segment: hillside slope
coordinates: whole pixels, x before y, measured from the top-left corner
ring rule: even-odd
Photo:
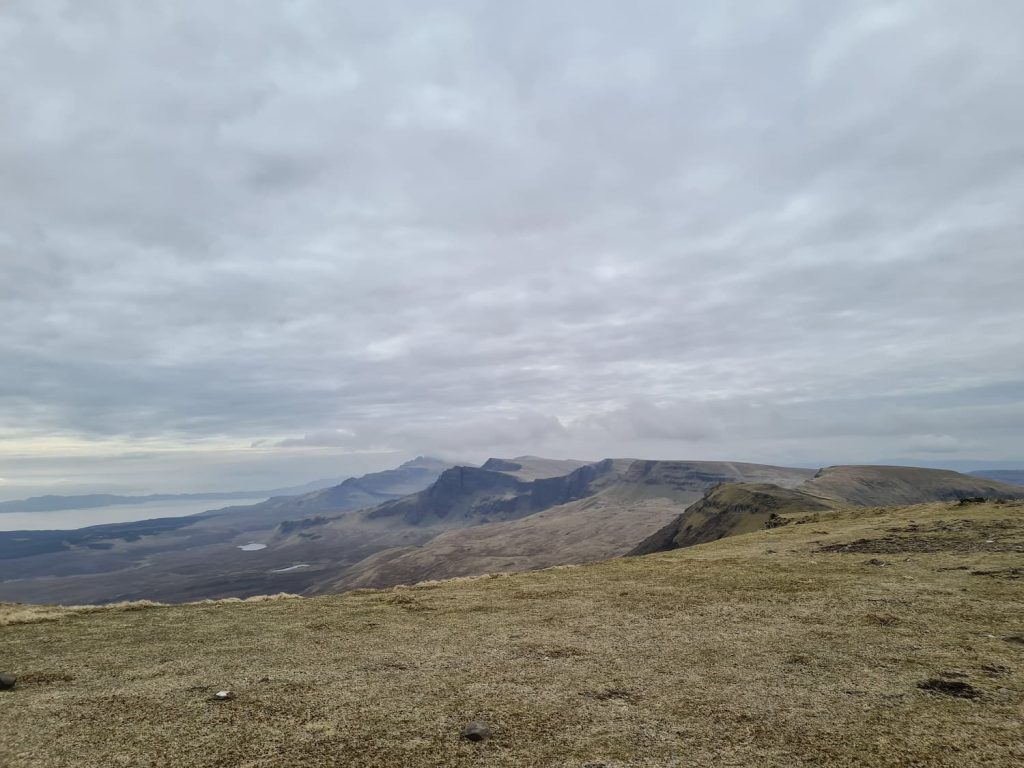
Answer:
[[[783,488],[772,484],[749,484],[730,483],[717,486],[675,519],[630,550],[630,555],[640,555],[692,546],[771,527],[776,521],[784,525],[786,515],[796,512],[812,512],[830,509],[835,506],[796,490]]]
[[[292,497],[273,498],[259,504],[217,509],[199,515],[96,526],[70,531],[26,531],[0,532],[0,599],[34,602],[97,602],[145,598],[169,601],[238,595],[243,596],[285,589],[303,589],[296,573],[278,570],[292,565],[288,559],[277,564],[272,557],[263,558],[254,570],[254,553],[240,551],[237,546],[270,537],[280,523],[291,518],[327,513],[337,514],[408,495],[432,484],[449,465],[436,459],[420,457],[394,469],[351,478],[334,487]]]
[[[89,540],[74,545],[73,557],[59,555],[0,561],[0,575],[11,574],[0,586],[0,598],[36,602],[97,602],[138,599],[180,601],[285,591],[318,594],[361,587],[378,587],[499,570],[520,570],[593,561],[628,553],[654,551],[656,543],[686,546],[764,527],[777,504],[793,503],[792,491],[808,506],[895,504],[977,496],[1024,497],[1024,488],[945,471],[903,467],[831,467],[818,471],[742,463],[609,459],[592,463],[521,457],[490,460],[480,467],[460,466],[440,471],[435,461],[425,468],[408,466],[293,499],[275,500],[243,510],[221,510],[178,528],[156,529],[140,540]],[[686,509],[716,485],[725,483],[773,485],[778,491],[760,489],[754,497],[727,499],[722,494],[694,509]],[[437,479],[422,490],[362,509],[343,508],[426,480],[433,475]],[[253,540],[262,550],[241,552],[236,546]],[[385,477],[387,492],[372,483]]]
[[[952,500],[967,497],[1006,498],[1024,498],[1024,488],[1006,483],[947,470],[892,466],[866,466],[852,465],[825,467],[812,479],[800,486],[800,491],[824,498],[862,506],[907,504],[933,500]]]
[[[395,470],[348,481],[334,488],[294,498],[274,499],[261,504],[215,511],[186,522],[154,541],[119,543],[101,555],[89,550],[108,543],[91,539],[82,543],[80,559],[31,557],[9,566],[13,575],[0,585],[0,599],[34,602],[107,602],[121,600],[149,599],[169,602],[232,596],[242,597],[281,590],[301,592],[383,549],[420,545],[447,530],[520,517],[596,492],[624,472],[632,461],[575,462],[523,457],[512,460],[490,460],[491,469],[469,466],[445,467],[433,460],[418,459]],[[83,568],[82,563],[114,563],[121,568]],[[262,549],[242,552],[236,546],[254,540]],[[172,552],[153,551],[155,547],[174,548]],[[383,492],[380,480],[388,481]]]
[[[215,519],[220,524],[245,525],[248,530],[273,528],[284,520],[325,513],[330,514],[372,506],[415,493],[429,486],[453,465],[441,460],[422,456],[404,463],[397,468],[346,479],[339,484],[300,495],[272,498],[260,504],[222,508],[203,513],[202,517]]]
[[[234,766],[432,766],[748,766],[760,768],[1018,766],[1024,756],[1019,717],[1024,701],[1024,595],[1020,582],[1024,537],[1024,505],[1012,502],[818,512],[813,524],[793,524],[666,553],[584,566],[316,598],[72,612],[20,606],[0,607],[1,670],[20,676],[16,689],[0,693],[4,768],[97,768],[115,765]],[[477,745],[459,739],[460,728],[474,718],[489,722],[494,737]],[[232,702],[209,701],[222,688],[237,693]]]
[[[577,469],[570,477],[596,471],[599,480],[565,495],[582,497],[510,520],[447,531],[418,546],[408,546],[382,551],[346,568],[339,577],[329,578],[308,590],[314,595],[356,588],[392,586],[424,580],[481,574],[497,570],[514,571],[596,561],[628,553],[637,543],[667,523],[716,484],[735,480],[754,481],[761,480],[796,485],[812,477],[812,470],[727,462],[662,461],[621,459],[599,462],[597,470]],[[541,494],[549,502],[555,497],[549,494]]]
[[[796,510],[814,512],[851,506],[894,505],[967,498],[1024,499],[1024,488],[944,470],[891,466],[833,466],[821,470],[804,483],[784,488],[777,484],[726,484],[712,490],[702,499],[630,550],[630,554],[641,555],[695,545],[772,526],[778,517]]]

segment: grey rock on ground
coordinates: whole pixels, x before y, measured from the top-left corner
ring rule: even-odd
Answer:
[[[0,673],[0,690],[9,690],[14,688],[16,683],[17,678],[13,675],[5,673]]]
[[[460,738],[476,742],[482,741],[492,736],[492,732],[488,724],[482,721],[473,721],[465,726],[460,733]]]

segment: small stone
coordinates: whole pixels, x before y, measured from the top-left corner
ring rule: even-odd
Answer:
[[[878,566],[885,566],[889,564],[887,562],[877,558],[872,558],[864,562],[869,565]]]
[[[1017,644],[1024,645],[1024,635],[1011,635],[1003,638],[1005,642],[1013,644]]]
[[[17,678],[13,675],[5,673],[0,673],[0,690],[9,690],[14,688],[16,684]]]
[[[213,700],[218,701],[227,701],[232,700],[236,698],[236,694],[232,691],[226,690],[222,690],[215,693],[212,697]]]
[[[488,724],[482,721],[473,721],[466,725],[461,731],[460,736],[463,739],[475,742],[479,742],[492,737],[492,732]]]

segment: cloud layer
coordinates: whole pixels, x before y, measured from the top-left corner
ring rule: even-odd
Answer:
[[[478,459],[490,453],[633,454],[810,462],[897,457],[1019,460],[1024,421],[1024,215],[1024,55],[1019,44],[1024,8],[1001,2],[708,2],[418,3],[82,3],[26,0],[9,4],[0,20],[6,65],[0,72],[0,314],[0,476],[34,473],[37,486],[64,475],[76,459],[160,449],[145,465],[149,484],[163,485],[160,455],[192,456],[173,472],[178,487],[191,465],[205,484],[209,456],[252,453],[254,464],[289,481],[310,451],[339,464],[425,451]]]

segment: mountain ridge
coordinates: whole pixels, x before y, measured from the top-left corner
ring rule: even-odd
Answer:
[[[770,484],[723,484],[712,489],[698,502],[636,546],[629,555],[642,555],[696,545],[784,523],[780,515],[797,512],[812,513],[849,507],[886,506],[977,498],[1024,499],[1024,488],[959,473],[950,470],[882,465],[839,465],[822,468],[812,478],[793,488],[784,488]]]
[[[292,588],[299,574],[273,572],[274,565],[252,573],[250,554],[238,550],[238,546],[271,534],[279,523],[296,514],[296,510],[315,512],[324,510],[326,489],[296,497],[279,497],[254,505],[223,508],[191,516],[102,525],[67,531],[24,531],[0,532],[0,596],[19,601],[46,601],[111,602],[130,596],[160,596],[168,600],[230,595],[233,584],[240,593],[255,594],[275,585]],[[421,457],[394,469],[363,476],[330,497],[329,508],[336,513],[406,493],[419,484],[429,485],[447,464],[440,460]]]
[[[847,465],[817,470],[735,462],[611,459],[589,462],[522,456],[511,459],[491,458],[482,465],[433,466],[387,470],[388,490],[374,485],[373,474],[312,494],[208,512],[184,529],[160,532],[136,542],[102,539],[76,543],[77,573],[61,551],[16,562],[0,557],[0,599],[100,602],[134,599],[181,600],[247,596],[280,591],[314,594],[369,586],[377,587],[502,570],[524,570],[587,562],[628,554],[655,539],[663,545],[683,546],[764,528],[778,506],[816,508],[848,505],[915,502],[999,494],[1015,499],[1024,489],[938,469]],[[155,544],[178,548],[168,552],[146,550]],[[411,482],[423,488],[401,496]],[[238,551],[247,542],[258,542],[250,552]],[[97,545],[108,552],[86,552]]]
[[[1024,469],[1015,469],[1011,470],[999,469],[985,469],[972,471],[966,474],[1016,485],[1020,485],[1024,486]]]
[[[633,544],[662,526],[714,484],[730,479],[773,479],[793,486],[812,476],[813,470],[731,462],[607,459],[577,468],[561,478],[544,478],[534,481],[530,497],[502,498],[504,511],[513,510],[498,520],[485,515],[476,525],[453,527],[424,543],[402,546],[376,553],[311,587],[311,595],[342,589],[389,586],[433,578],[474,575],[491,569],[520,570],[593,561],[627,553]],[[453,484],[467,478],[451,470],[446,482]],[[434,490],[428,489],[420,494],[429,496]],[[445,475],[436,484],[446,484]],[[480,472],[468,476],[480,479]]]

